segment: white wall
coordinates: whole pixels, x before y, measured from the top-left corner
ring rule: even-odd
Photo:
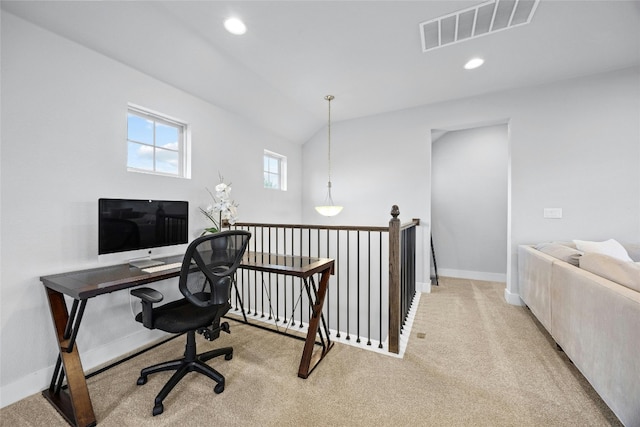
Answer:
[[[1,332],[0,399],[3,406],[46,387],[57,355],[52,325],[40,276],[97,265],[97,201],[99,197],[177,199],[190,201],[190,236],[197,237],[206,223],[196,209],[209,203],[205,188],[217,185],[219,172],[233,184],[232,196],[239,204],[240,221],[300,222],[301,146],[278,138],[243,119],[89,50],[2,12],[2,133],[1,186]],[[181,179],[126,172],[126,111],[128,101],[189,122],[192,130],[192,179]],[[128,292],[120,292],[90,300],[78,342],[85,370],[141,345],[155,336],[133,321]],[[265,148],[288,156],[289,192],[263,189],[262,156]],[[173,289],[172,282],[159,284],[159,289]]]
[[[314,224],[387,226],[391,217],[390,213],[393,205],[399,205],[401,223],[409,222],[414,218],[421,219],[423,226],[418,228],[416,238],[419,243],[417,257],[418,283],[429,283],[428,263],[421,262],[428,256],[429,237],[428,228],[430,213],[430,164],[431,148],[429,127],[421,125],[410,110],[378,116],[374,116],[343,122],[332,123],[332,194],[335,203],[345,205],[344,209],[339,215],[329,218],[323,217],[314,210],[314,206],[324,201],[327,182],[327,138],[326,129],[319,132],[304,145],[303,154],[304,173],[303,178],[303,223]],[[337,111],[340,107],[340,99],[337,95],[332,104],[332,109]]]
[[[468,127],[479,124],[509,122],[511,157],[509,219],[510,227],[506,298],[510,303],[519,303],[517,281],[517,245],[555,239],[615,239],[640,243],[640,126],[640,70],[635,68],[579,78],[547,85],[496,93],[332,124],[334,199],[345,206],[343,213],[332,221],[355,222],[361,217],[382,224],[391,204],[398,203],[403,220],[430,217],[430,130]],[[305,170],[303,192],[303,222],[318,222],[322,220],[312,210],[312,204],[323,198],[326,172],[325,135],[319,134],[305,145],[303,155]],[[418,273],[418,282],[428,278],[428,221],[422,221],[423,266]],[[562,207],[564,216],[561,220],[543,219],[544,207]],[[335,109],[339,108],[340,94],[336,94]]]
[[[507,124],[502,124],[447,132],[432,144],[432,210],[431,214],[432,232],[438,271],[443,276],[469,278],[479,280],[506,281],[507,253],[507,227],[508,135]]]

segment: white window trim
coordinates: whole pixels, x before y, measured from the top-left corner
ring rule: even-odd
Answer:
[[[182,127],[183,131],[183,135],[179,142],[179,148],[178,150],[180,163],[178,169],[178,174],[173,174],[136,168],[128,166],[128,158],[127,161],[127,170],[132,172],[163,176],[169,177],[191,179],[191,133],[189,124],[183,120],[171,117],[163,113],[158,112],[151,109],[134,104],[128,102],[127,115],[131,112],[137,115],[150,118],[156,122],[165,123],[169,125]],[[127,130],[127,144],[129,140],[129,135]]]
[[[263,156],[263,176],[264,174],[264,157],[267,156],[278,159],[280,166],[280,187],[276,188],[264,187],[265,189],[274,190],[287,191],[287,157],[278,153],[265,149]]]

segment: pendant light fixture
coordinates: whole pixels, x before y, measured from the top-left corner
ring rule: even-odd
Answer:
[[[328,102],[328,173],[328,177],[327,194],[324,203],[324,205],[315,207],[317,212],[324,216],[334,216],[341,212],[344,206],[338,206],[334,204],[331,194],[331,121],[331,102],[335,97],[332,95],[328,95],[324,97]]]

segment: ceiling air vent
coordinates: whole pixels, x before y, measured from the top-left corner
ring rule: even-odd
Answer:
[[[538,5],[539,0],[491,0],[473,7],[465,9],[428,21],[420,23],[420,28],[423,52],[460,42],[529,23]]]

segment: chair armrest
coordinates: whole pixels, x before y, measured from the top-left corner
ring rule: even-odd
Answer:
[[[137,288],[130,291],[130,294],[137,297],[141,299],[145,302],[152,303],[157,303],[163,301],[163,294],[151,288],[142,287],[144,288]]]
[[[151,329],[155,329],[153,314],[153,304],[163,301],[163,296],[160,292],[150,288],[142,287],[144,288],[137,288],[130,291],[130,295],[140,298],[142,303],[142,322],[145,327]]]

